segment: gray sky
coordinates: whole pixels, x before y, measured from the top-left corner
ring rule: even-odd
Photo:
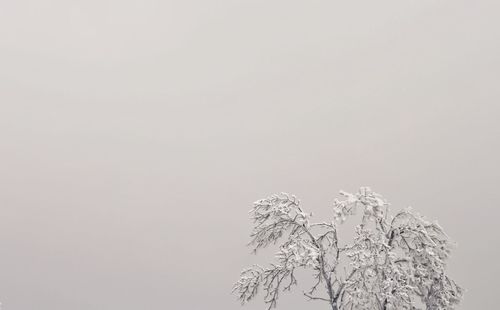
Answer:
[[[0,7],[0,298],[6,310],[36,310],[239,309],[239,304],[229,292],[242,267],[271,257],[252,257],[245,246],[251,228],[247,213],[253,201],[279,191],[295,193],[318,220],[331,218],[331,202],[340,189],[352,191],[366,184],[386,196],[396,210],[409,205],[440,223],[459,244],[450,261],[450,274],[468,290],[461,309],[497,309],[499,266],[498,199],[500,144],[500,6],[497,1],[418,0],[406,1],[244,1],[135,1],[123,0],[49,1],[1,1]],[[325,309],[322,304],[308,303],[298,294],[282,295],[282,309]],[[261,299],[244,307],[249,310],[264,309]]]

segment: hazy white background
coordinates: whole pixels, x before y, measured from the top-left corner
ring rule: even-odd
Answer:
[[[431,219],[436,218],[459,245],[450,262],[450,274],[468,290],[461,309],[498,309],[499,249],[500,121],[500,5],[498,1],[433,0],[325,1],[308,0],[142,1],[119,0],[49,1],[0,1],[0,298],[6,310],[163,310],[240,309],[235,297],[228,294],[242,267],[263,259],[251,256],[245,246],[250,229],[247,212],[253,201],[279,191],[294,192],[319,219],[331,217],[331,203],[339,189],[353,191],[366,184],[385,195],[396,209],[410,205]],[[325,309],[323,305],[303,301],[300,289],[294,294],[283,295],[281,309]],[[264,309],[260,300],[246,306],[247,310]]]

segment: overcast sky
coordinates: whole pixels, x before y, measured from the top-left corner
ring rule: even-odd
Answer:
[[[279,191],[295,193],[318,220],[330,220],[332,202],[340,188],[351,192],[366,184],[384,195],[395,209],[410,206],[441,224],[459,245],[452,255],[448,273],[467,289],[461,309],[497,309],[500,247],[498,194],[500,182],[500,5],[498,1],[432,0],[329,1],[309,0],[142,1],[119,0],[53,1],[1,1],[0,6],[0,298],[6,310],[240,310],[240,304],[229,293],[243,266],[272,259],[267,253],[255,258],[245,246],[251,228],[247,213],[253,201]],[[300,289],[281,298],[281,309],[325,309],[324,305],[304,301]],[[260,298],[243,309],[265,309]]]

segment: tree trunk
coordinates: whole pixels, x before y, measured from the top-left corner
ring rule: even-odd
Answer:
[[[331,306],[332,306],[332,310],[338,310],[337,304],[336,303],[332,303]]]

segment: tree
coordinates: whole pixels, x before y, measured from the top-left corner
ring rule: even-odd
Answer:
[[[262,288],[265,294],[264,299],[270,309],[276,306],[280,291],[289,291],[297,282],[295,275],[297,269],[311,269],[315,284],[303,293],[307,299],[326,302],[332,310],[357,309],[420,309],[445,310],[452,309],[460,302],[463,291],[445,272],[446,262],[453,244],[437,222],[429,222],[409,208],[389,217],[388,204],[384,198],[367,187],[363,187],[355,194],[340,192],[344,199],[334,201],[332,222],[310,223],[311,214],[307,214],[300,205],[300,201],[294,196],[282,193],[257,201],[250,212],[254,223],[250,245],[255,253],[260,249],[281,242],[276,256],[277,262],[267,267],[256,265],[242,271],[241,276],[233,288],[242,304],[254,298]],[[336,228],[359,210],[361,223],[355,227],[355,236],[353,242],[343,245],[339,243]]]

